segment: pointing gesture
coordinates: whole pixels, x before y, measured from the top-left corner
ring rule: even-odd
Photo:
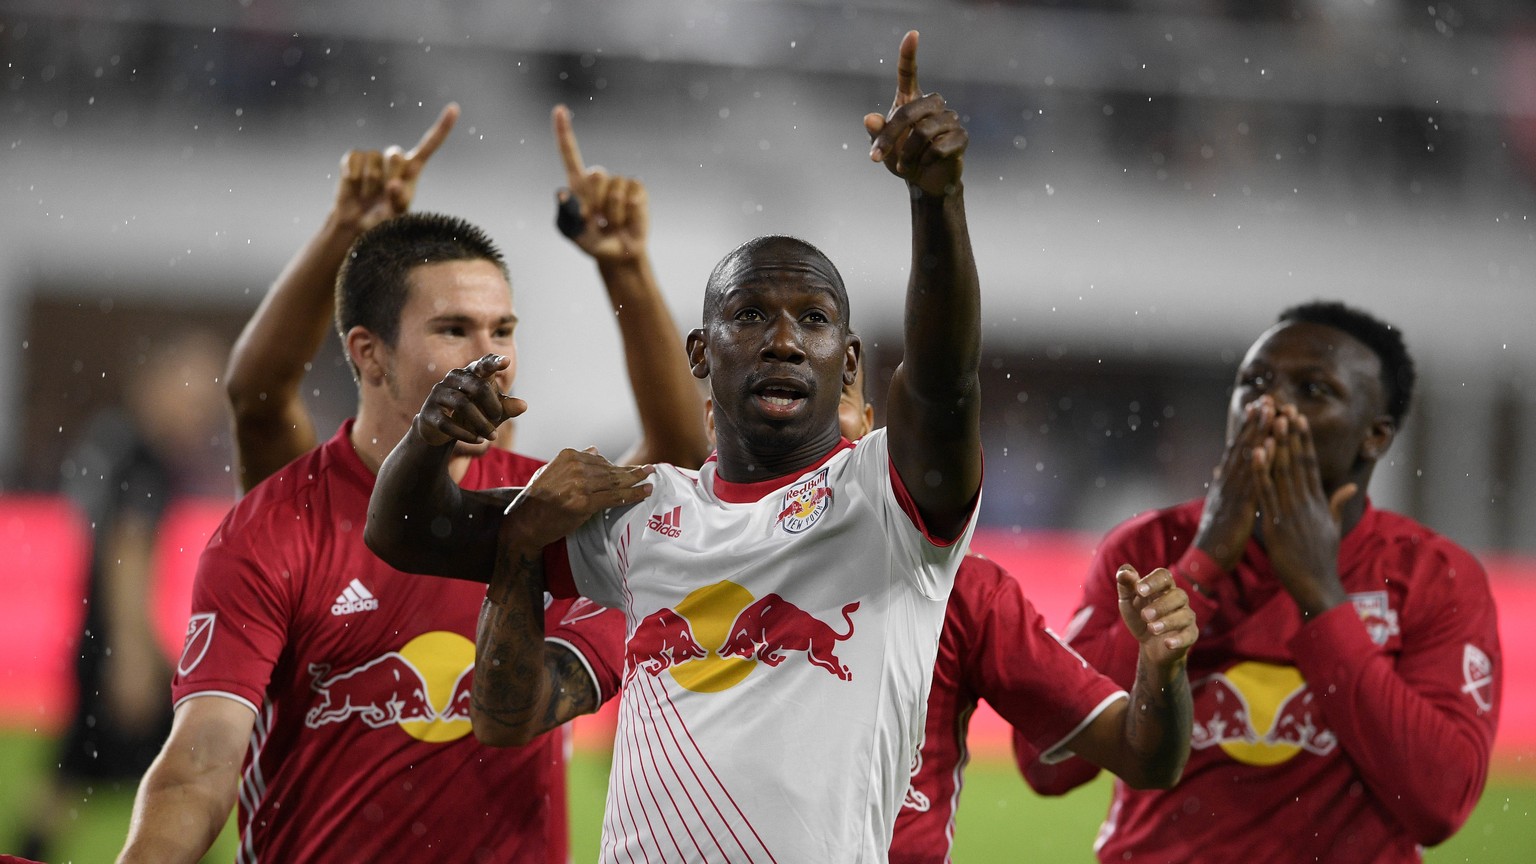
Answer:
[[[865,116],[864,125],[872,140],[870,160],[884,163],[889,170],[923,193],[932,196],[949,195],[959,190],[965,149],[968,143],[968,136],[955,112],[947,108],[943,98],[937,94],[922,95],[917,83],[918,31],[908,31],[900,45],[897,72],[897,91],[890,110],[884,117],[874,112]]]
[[[572,128],[569,110],[563,105],[557,105],[552,112],[552,120],[566,175],[566,187],[556,192],[560,207],[557,225],[561,231],[600,264],[631,261],[643,253],[648,234],[647,190],[639,180],[610,174],[601,167],[586,168]]]
[[[413,200],[418,179],[430,157],[439,149],[458,119],[460,109],[456,103],[449,103],[411,151],[404,151],[398,146],[391,146],[383,151],[369,150],[351,150],[343,158],[335,208],[338,217],[356,226],[360,232],[407,211]]]

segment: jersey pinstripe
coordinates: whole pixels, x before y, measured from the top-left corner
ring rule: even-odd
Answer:
[[[883,431],[839,449],[798,475],[746,486],[721,480],[712,461],[697,473],[659,465],[651,498],[637,506],[607,513],[568,538],[567,547],[576,586],[588,597],[625,610],[628,628],[627,655],[602,845],[602,860],[610,862],[670,861],[884,861],[918,743],[946,599],[972,526],[952,543],[934,542],[924,531],[890,464]]]

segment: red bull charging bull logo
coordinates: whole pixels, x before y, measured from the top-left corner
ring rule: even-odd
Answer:
[[[1218,746],[1232,759],[1245,764],[1265,766],[1279,764],[1304,751],[1318,755],[1330,754],[1337,746],[1336,736],[1323,725],[1323,716],[1299,671],[1292,667],[1246,661],[1193,683],[1193,724],[1191,744],[1196,751]]]
[[[643,618],[630,636],[627,647],[626,678],[641,671],[654,676],[666,670],[681,687],[698,692],[719,692],[739,684],[760,662],[772,668],[798,656],[844,681],[851,680],[853,673],[836,655],[837,645],[854,635],[853,615],[860,603],[849,603],[841,609],[845,631],[841,632],[775,593],[756,599],[744,588],[727,580],[692,591],[674,610],[664,608]]]
[[[374,729],[396,726],[415,739],[432,742],[450,742],[471,733],[469,708],[474,656],[474,643],[458,633],[434,631],[415,637],[397,651],[392,651],[346,670],[334,671],[326,664],[310,664],[309,670],[314,698],[305,716],[306,725],[315,729],[331,723],[360,722]]]

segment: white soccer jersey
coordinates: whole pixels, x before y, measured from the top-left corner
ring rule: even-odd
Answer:
[[[954,542],[940,545],[928,538],[890,463],[884,429],[836,451],[799,475],[750,485],[719,480],[712,461],[697,473],[658,465],[648,501],[595,518],[567,540],[573,576],[582,594],[628,613],[627,659],[603,831],[602,861],[884,862],[923,727],[925,706],[948,593],[975,522]]]

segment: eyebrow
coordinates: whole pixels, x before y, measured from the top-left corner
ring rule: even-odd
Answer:
[[[428,325],[453,324],[474,324],[479,320],[474,316],[466,314],[444,314],[428,318]],[[515,324],[519,319],[515,313],[497,317],[495,321],[498,325],[510,323]]]

